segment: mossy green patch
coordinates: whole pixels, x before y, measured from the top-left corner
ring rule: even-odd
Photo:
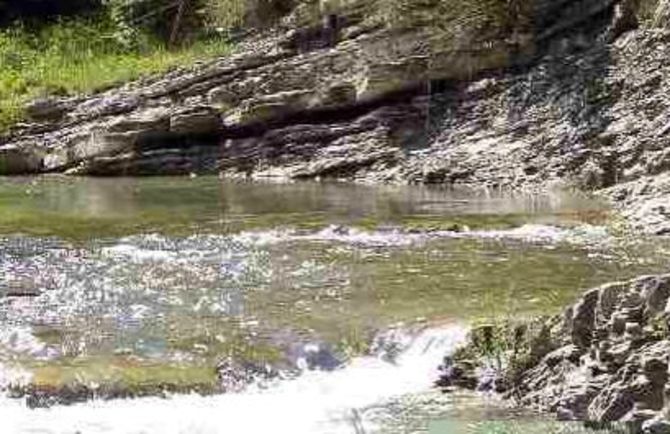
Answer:
[[[95,389],[100,388],[131,396],[139,396],[158,393],[162,391],[183,392],[195,391],[212,393],[216,390],[217,384],[216,372],[213,366],[189,364],[154,363],[136,360],[129,357],[117,357],[113,358],[82,358],[45,363],[37,363],[27,368],[32,373],[31,388],[35,390],[54,391],[82,386]]]

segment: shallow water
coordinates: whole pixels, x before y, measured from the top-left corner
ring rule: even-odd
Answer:
[[[459,409],[474,407],[482,419],[490,407],[479,398],[437,397],[430,391],[441,357],[456,346],[464,326],[475,321],[555,312],[588,286],[665,268],[669,247],[655,241],[623,236],[604,206],[591,198],[566,194],[539,196],[509,195],[413,187],[376,187],[335,184],[229,184],[213,178],[92,179],[30,178],[0,180],[0,385],[17,394],[17,384],[28,385],[46,396],[80,384],[102,396],[147,395],[198,392],[217,396],[178,395],[170,399],[112,400],[29,411],[25,399],[0,399],[0,414],[12,412],[10,423],[0,417],[9,432],[405,432],[430,430],[431,421],[458,422]],[[215,367],[223,360],[231,366],[271,367],[279,376],[259,379],[247,389],[234,385],[235,393],[224,394]],[[496,410],[494,419],[510,413]]]

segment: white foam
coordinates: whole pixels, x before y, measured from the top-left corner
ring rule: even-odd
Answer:
[[[310,371],[293,380],[284,380],[264,389],[255,389],[240,393],[211,397],[189,396],[176,396],[169,399],[150,398],[135,400],[98,401],[69,407],[56,407],[49,409],[29,410],[19,401],[0,399],[0,433],[83,434],[121,433],[146,434],[282,433],[303,434],[356,432],[355,424],[365,423],[365,410],[390,399],[428,390],[436,378],[436,370],[443,356],[464,340],[465,330],[457,326],[425,330],[418,335],[393,364],[373,356],[357,358],[344,368],[332,372]]]

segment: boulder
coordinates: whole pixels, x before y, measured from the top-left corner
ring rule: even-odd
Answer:
[[[654,418],[643,423],[642,430],[644,434],[670,434],[670,421],[660,418]]]
[[[509,363],[512,356],[510,352],[502,354],[504,369],[497,376],[510,379],[509,388],[505,396],[514,398],[523,404],[554,412],[563,420],[586,420],[598,422],[628,421],[638,428],[654,419],[654,429],[666,429],[665,409],[670,408],[670,377],[668,372],[670,360],[670,337],[658,334],[652,323],[668,302],[666,292],[670,279],[670,275],[643,276],[631,281],[614,283],[587,291],[574,305],[567,308],[563,314],[544,321],[544,326],[550,330],[548,347],[557,348],[540,359],[529,358],[524,365]],[[470,372],[489,366],[490,361],[465,359],[472,366]],[[461,354],[472,354],[467,348],[477,348],[479,344],[473,340]],[[461,361],[457,358],[450,363],[452,370]]]

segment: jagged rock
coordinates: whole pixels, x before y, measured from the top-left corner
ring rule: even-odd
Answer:
[[[138,112],[136,112],[129,116],[123,116],[117,117],[107,123],[106,132],[115,133],[140,132],[146,132],[159,131],[163,132],[169,130],[169,119],[170,111],[162,107],[156,108],[151,108]]]
[[[207,99],[210,104],[215,105],[221,106],[229,108],[235,105],[239,102],[239,97],[238,93],[234,92],[224,85],[210,90],[207,94]]]
[[[670,434],[670,423],[669,421],[658,418],[652,419],[643,423],[643,434]]]
[[[250,123],[264,121],[302,111],[307,109],[313,97],[313,92],[309,90],[291,90],[249,100],[244,103],[236,115],[236,119],[237,123]]]
[[[560,363],[564,361],[568,361],[574,364],[578,364],[582,352],[578,346],[574,345],[567,345],[552,352],[546,355],[542,363],[546,365],[550,368],[552,368],[556,366]]]
[[[475,371],[476,365],[476,361],[464,360],[454,361],[454,359],[450,357],[445,357],[443,364],[439,367],[441,374],[439,379],[435,385],[443,389],[455,386],[470,389],[476,389],[480,382],[479,377]]]
[[[318,96],[318,100],[322,106],[327,106],[350,105],[355,103],[357,99],[357,90],[355,84],[348,82],[337,82],[330,85]]]
[[[230,358],[218,362],[216,370],[222,392],[231,393],[240,392],[254,382],[265,381],[270,380],[279,376],[279,372],[270,365],[246,361],[242,362]]]
[[[642,290],[643,293],[642,297],[646,300],[644,313],[646,318],[650,318],[659,312],[663,312],[670,297],[670,285],[668,282],[655,278],[651,278],[649,281],[644,283]]]
[[[511,364],[499,376],[512,379],[505,396],[513,397],[523,404],[554,412],[563,420],[588,420],[600,422],[623,421],[635,422],[635,426],[641,427],[643,422],[653,418],[658,421],[664,408],[670,408],[670,385],[668,367],[670,360],[670,338],[656,334],[651,324],[667,302],[667,286],[670,282],[670,275],[642,277],[628,282],[618,282],[590,290],[574,305],[566,309],[565,313],[546,322],[550,344],[557,348],[540,359],[532,359],[518,371],[518,367]],[[470,372],[476,372],[478,366],[491,366],[486,360],[474,361],[466,359],[472,365]],[[460,363],[457,359],[450,362],[452,367]],[[473,340],[469,345],[474,348],[479,344]],[[627,332],[622,333],[622,322]],[[461,354],[470,354],[466,348]]]
[[[569,327],[571,328],[571,338],[573,343],[579,347],[584,348],[590,347],[593,329],[595,325],[595,309],[600,293],[600,289],[595,289],[586,294],[574,308],[573,313]]]

